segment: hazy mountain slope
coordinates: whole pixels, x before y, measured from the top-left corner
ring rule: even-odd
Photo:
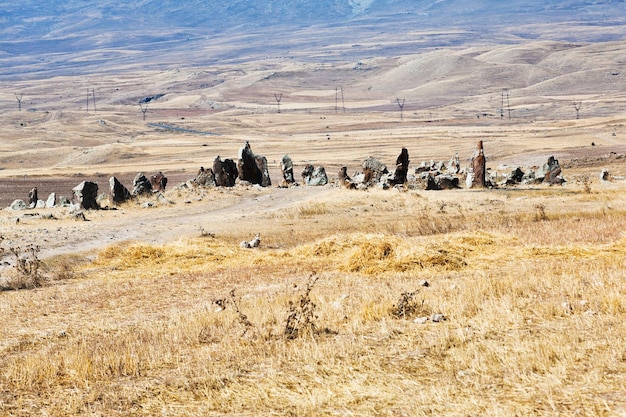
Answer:
[[[87,2],[80,0],[23,1],[19,2],[0,1],[0,76],[49,76],[55,74],[80,74],[149,65],[168,69],[182,65],[198,65],[275,57],[296,57],[313,61],[348,62],[375,56],[392,57],[436,47],[456,47],[476,43],[502,44],[538,39],[582,41],[600,41],[621,40],[626,36],[626,0],[557,0],[539,3],[528,0],[512,0],[508,2],[489,0],[238,0],[226,2],[215,0],[191,0],[184,2],[173,0],[129,2],[110,0]]]

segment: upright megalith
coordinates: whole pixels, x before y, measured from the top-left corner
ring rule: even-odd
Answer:
[[[338,175],[339,181],[342,186],[348,189],[355,189],[356,185],[347,173],[347,168],[348,167],[344,166],[339,169]]]
[[[281,186],[286,187],[293,185],[297,185],[294,177],[293,170],[293,161],[289,155],[284,155],[281,161],[281,170],[283,178]]]
[[[477,148],[473,155],[471,159],[471,165],[470,169],[468,173],[467,182],[468,188],[485,188],[486,184],[486,159],[484,154],[483,141],[481,140],[477,142]]]
[[[371,156],[363,161],[362,166],[364,176],[363,183],[367,186],[373,185],[378,183],[383,175],[388,173],[388,170],[386,166],[375,158]]]
[[[245,144],[239,151],[239,156],[237,164],[238,174],[240,180],[248,182],[252,184],[257,184],[266,187],[271,185],[271,181],[267,164],[267,160],[264,156],[256,155],[253,153],[248,140]]]
[[[222,161],[219,154],[213,162],[213,172],[215,176],[215,181],[217,186],[230,187],[234,187],[238,174],[237,164],[231,159],[226,159]]]
[[[216,186],[216,180],[214,172],[211,168],[205,169],[202,165],[198,172],[196,177],[192,181],[195,185],[207,187],[212,187]]]
[[[98,210],[100,208],[97,202],[98,186],[95,182],[84,181],[72,189],[75,201],[79,204],[81,208],[89,210],[94,209]]]
[[[38,192],[36,187],[34,187],[34,188],[30,190],[28,194],[28,198],[29,208],[34,208],[37,206],[38,198]]]
[[[161,192],[165,191],[168,180],[166,176],[163,174],[164,173],[160,171],[150,177],[150,182],[152,190],[155,191]]]
[[[52,208],[56,206],[57,202],[57,196],[55,192],[52,192],[48,197],[45,203],[46,208]]]
[[[142,173],[138,173],[135,177],[133,181],[133,188],[132,195],[137,196],[152,193],[152,186],[150,182],[146,176]]]
[[[324,167],[319,167],[315,168],[312,164],[307,164],[304,168],[301,175],[303,179],[303,183],[308,186],[322,186],[328,184],[328,178]]]
[[[554,156],[550,156],[546,164],[543,165],[542,170],[545,175],[543,181],[545,183],[552,185],[556,184],[561,185],[566,181],[561,177],[561,168],[558,160]]]
[[[132,198],[132,196],[129,190],[113,175],[109,180],[110,193],[111,197],[111,201],[115,204],[120,204],[125,202]]]
[[[390,184],[396,185],[399,184],[404,184],[407,182],[407,178],[409,165],[409,156],[407,148],[402,148],[400,155],[396,158],[396,166],[395,171],[393,177],[389,180]]]
[[[448,173],[451,174],[455,175],[460,173],[461,171],[459,155],[457,151],[454,156],[449,160],[447,167]]]

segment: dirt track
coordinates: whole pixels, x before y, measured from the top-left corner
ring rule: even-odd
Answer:
[[[7,245],[38,244],[41,249],[42,258],[58,255],[89,251],[126,240],[138,240],[151,243],[162,243],[186,236],[199,236],[202,229],[208,232],[222,232],[233,226],[248,222],[254,230],[255,219],[280,210],[301,205],[314,199],[318,200],[339,190],[330,186],[320,187],[307,187],[303,186],[286,189],[270,187],[264,189],[239,186],[232,189],[210,189],[203,195],[177,197],[173,190],[167,197],[173,203],[150,208],[133,203],[114,210],[84,211],[87,221],[75,220],[68,215],[68,208],[63,208],[17,211],[0,211],[0,223]]]

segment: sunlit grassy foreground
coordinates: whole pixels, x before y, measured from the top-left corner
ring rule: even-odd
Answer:
[[[289,222],[298,232],[282,229],[261,231],[267,238],[258,250],[243,249],[236,243],[245,232],[185,239],[161,246],[130,242],[101,250],[91,262],[75,267],[73,279],[54,282],[38,290],[0,293],[0,314],[5,325],[0,332],[0,415],[91,415],[114,416],[145,415],[183,416],[192,415],[378,415],[401,416],[438,415],[626,415],[626,245],[622,190],[588,194],[548,188],[509,199],[493,193],[459,193],[460,203],[438,200],[447,194],[386,193],[384,210],[366,201],[382,201],[381,194],[354,193],[338,204],[321,203],[270,218],[266,222]],[[290,314],[311,314],[296,334],[288,332]],[[346,206],[370,208],[346,214]],[[552,210],[549,202],[558,198],[560,204]],[[403,316],[397,307],[407,307]]]

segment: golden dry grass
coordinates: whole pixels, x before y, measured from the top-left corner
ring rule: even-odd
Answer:
[[[626,369],[626,309],[624,211],[597,209],[597,201],[610,200],[615,207],[622,207],[624,188],[614,190],[585,194],[554,188],[522,192],[525,199],[509,198],[497,191],[444,193],[344,192],[333,204],[321,201],[306,209],[300,206],[267,218],[265,246],[253,251],[237,246],[244,227],[212,237],[192,237],[161,244],[126,242],[101,249],[95,258],[71,264],[73,278],[60,278],[37,290],[1,293],[0,312],[5,321],[0,333],[0,409],[4,415],[174,415],[575,415],[604,416],[625,414],[624,377]],[[312,272],[318,275],[310,295],[315,307],[314,328],[294,339],[284,337],[290,302],[297,303]],[[398,318],[391,313],[405,292],[414,292],[418,307],[412,317]],[[534,205],[558,200],[560,204],[539,220]],[[48,261],[50,271],[68,269],[68,258]],[[298,234],[274,227],[272,221],[291,221]],[[442,314],[446,321],[432,322],[433,314]]]

